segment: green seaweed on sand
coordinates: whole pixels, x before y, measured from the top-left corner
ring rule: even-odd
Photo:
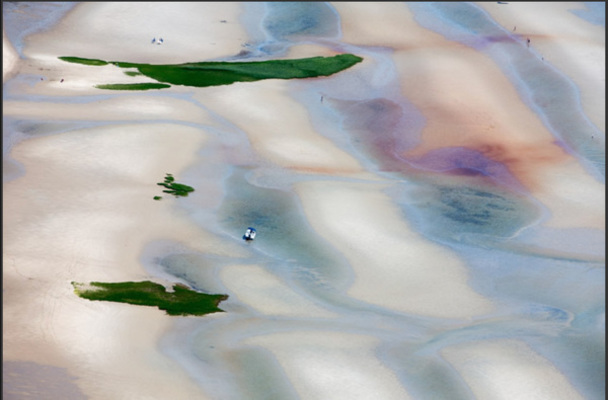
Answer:
[[[166,173],[166,176],[164,182],[159,182],[156,184],[168,188],[162,192],[172,194],[176,196],[187,196],[189,192],[195,191],[193,190],[195,189],[189,186],[175,182],[175,178],[171,175],[173,174]],[[154,199],[159,201],[160,197],[159,196],[155,196]]]
[[[81,64],[95,66],[99,66],[108,65],[109,63],[105,61],[96,59],[90,59],[78,57],[59,57],[59,59],[68,62]]]
[[[198,316],[218,312],[224,312],[218,306],[220,302],[226,300],[229,296],[222,294],[207,294],[194,291],[181,284],[173,284],[173,292],[168,292],[163,285],[149,281],[140,282],[118,282],[114,283],[92,282],[88,284],[73,282],[74,291],[79,297],[91,300],[116,302],[146,306],[155,306],[171,315],[193,315]]]
[[[289,59],[243,62],[198,62],[179,64],[156,65],[113,61],[91,60],[78,57],[59,57],[62,61],[91,65],[102,65],[111,64],[120,68],[134,68],[141,74],[160,82],[167,84],[200,87],[231,84],[237,82],[249,82],[266,79],[286,79],[309,78],[328,76],[346,69],[362,61],[362,58],[351,54],[339,54],[331,57],[315,57],[296,59]],[[102,89],[135,90],[150,89],[146,85],[140,84],[125,86],[114,84],[108,85],[97,85],[96,87]]]
[[[170,85],[158,83],[133,83],[131,84],[106,84],[96,85],[95,87],[100,89],[119,90],[140,90],[161,89],[170,87]]]

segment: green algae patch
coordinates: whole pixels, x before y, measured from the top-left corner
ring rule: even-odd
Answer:
[[[120,282],[114,283],[92,282],[88,284],[73,282],[74,291],[78,296],[89,300],[117,302],[145,306],[154,306],[165,311],[169,315],[190,315],[199,316],[217,312],[224,312],[218,306],[220,302],[226,300],[229,296],[222,294],[206,294],[194,291],[181,284],[175,284],[172,292],[168,292],[163,285],[149,281],[140,282]]]
[[[167,188],[162,192],[172,194],[176,196],[188,196],[188,193],[195,191],[192,187],[184,184],[176,183],[174,178],[171,174],[167,173],[165,178],[163,182],[158,182],[157,185]],[[160,197],[159,196],[155,196],[154,199],[159,201]]]
[[[171,87],[171,85],[158,83],[134,83],[132,84],[104,84],[96,85],[95,87],[100,89],[113,90],[141,90],[162,89]]]
[[[163,65],[143,64],[117,61],[101,62],[105,64],[94,64],[102,60],[93,60],[87,65],[100,65],[111,64],[120,68],[133,68],[143,75],[166,84],[199,87],[225,85],[237,82],[249,82],[267,79],[293,79],[312,78],[332,75],[348,68],[362,61],[362,58],[351,54],[341,54],[329,57],[314,57],[298,59],[275,60],[244,62],[199,62],[179,64]],[[65,61],[86,64],[87,59],[75,57],[59,57]],[[146,89],[146,86],[122,86],[117,90],[139,90]],[[95,86],[101,89],[116,89],[116,84]]]

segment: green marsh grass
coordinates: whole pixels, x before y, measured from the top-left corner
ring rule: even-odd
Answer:
[[[149,281],[141,282],[121,282],[113,283],[91,282],[87,285],[82,283],[72,282],[75,292],[79,297],[94,301],[104,301],[117,302],[145,306],[155,306],[171,315],[194,315],[198,316],[218,312],[224,312],[218,306],[220,302],[226,300],[229,296],[222,294],[205,294],[189,289],[183,285],[177,284],[173,286],[173,292],[167,292],[163,285]]]
[[[166,84],[201,87],[231,84],[235,82],[249,82],[266,79],[287,79],[310,78],[328,76],[346,69],[362,61],[360,57],[350,54],[341,54],[330,57],[314,57],[298,59],[258,61],[246,62],[199,62],[169,65],[160,65],[144,64],[115,61],[90,60],[76,57],[60,57],[63,61],[74,62],[89,65],[103,65],[110,64],[123,68],[135,68],[141,74]],[[134,90],[150,89],[144,84],[136,84],[131,86],[110,84],[95,86],[101,89]]]
[[[100,89],[115,90],[143,90],[160,89],[172,87],[168,84],[154,83],[133,83],[131,84],[104,84],[96,85],[95,87]]]

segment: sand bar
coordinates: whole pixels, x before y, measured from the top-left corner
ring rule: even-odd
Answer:
[[[480,398],[507,399],[584,399],[581,395],[573,388],[566,378],[545,359],[536,353],[524,343],[514,340],[502,340],[504,341],[481,342],[473,344],[464,344],[442,349],[441,353],[454,367],[458,369],[473,391],[476,397]]]
[[[309,220],[318,233],[332,243],[348,258],[355,271],[357,279],[347,292],[350,296],[402,312],[446,318],[468,318],[490,312],[493,304],[466,286],[467,275],[463,265],[454,255],[426,241],[418,235],[401,219],[399,210],[380,192],[378,187],[367,184],[350,184],[331,182],[300,183],[296,189],[303,203]]]

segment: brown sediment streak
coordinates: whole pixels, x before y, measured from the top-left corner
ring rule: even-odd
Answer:
[[[496,182],[514,188],[524,188],[532,193],[543,184],[539,177],[540,170],[564,163],[573,158],[558,145],[554,143],[534,145],[495,140],[462,147],[443,147],[429,151],[420,156],[415,157],[402,154],[402,159],[415,167],[441,172],[445,174],[464,175],[482,175],[490,177]]]
[[[416,147],[402,151],[399,155],[404,161],[425,159],[430,152],[445,148],[465,148],[477,152],[486,159],[503,165],[512,176],[529,191],[534,192],[541,184],[539,170],[557,165],[573,158],[555,142],[555,138],[544,125],[539,117],[523,103],[517,91],[493,60],[485,55],[465,46],[451,42],[452,46],[443,46],[446,42],[439,40],[440,47],[412,52],[398,52],[393,56],[401,74],[402,92],[426,118],[426,127],[421,131],[420,142]],[[457,164],[451,170],[457,170]]]

